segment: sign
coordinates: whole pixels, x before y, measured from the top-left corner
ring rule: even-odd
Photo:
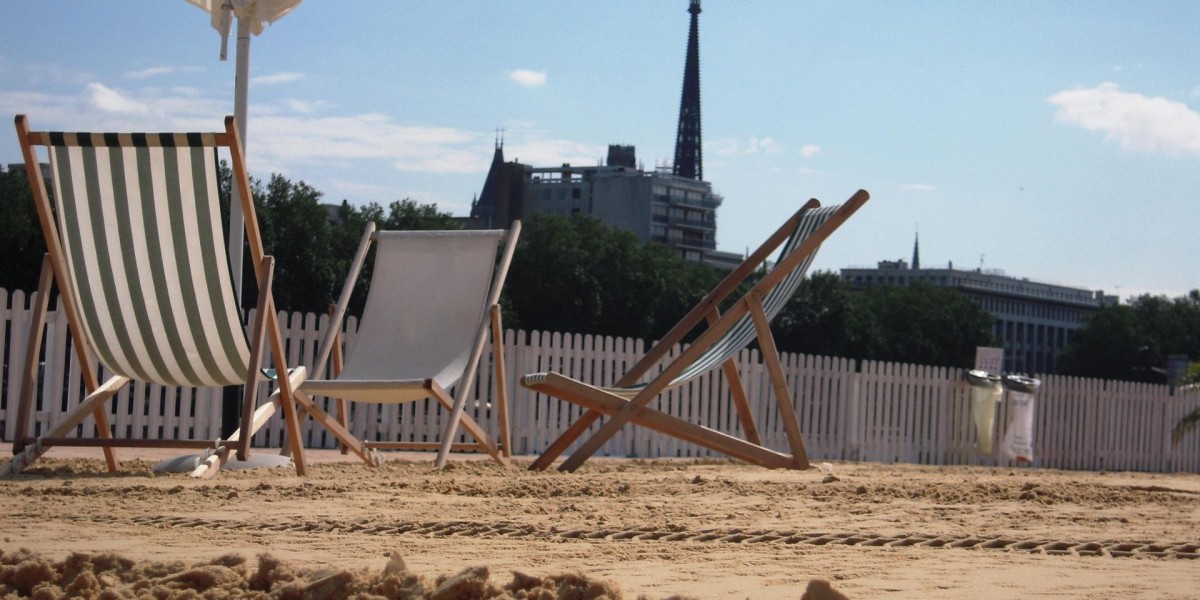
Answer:
[[[1003,369],[1004,349],[995,347],[977,347],[975,361],[975,369],[991,373],[998,374],[1002,373]]]

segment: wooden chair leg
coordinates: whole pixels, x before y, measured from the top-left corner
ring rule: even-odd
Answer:
[[[491,310],[491,325],[492,349],[496,387],[496,410],[498,415],[499,437],[498,442],[502,453],[506,458],[511,458],[511,437],[504,353],[503,332],[500,309],[499,305],[492,305]]]
[[[113,438],[106,410],[104,406],[97,406],[93,413],[99,439]],[[120,464],[115,455],[113,448],[104,446],[103,451],[107,468],[110,473],[117,473],[120,469]]]
[[[724,375],[739,418],[739,422],[748,441],[757,445],[761,445],[761,439],[758,432],[743,382],[737,369],[735,360],[731,358],[722,364],[722,371]],[[719,320],[720,312],[715,306],[707,315],[707,322],[710,327]]]
[[[102,405],[118,392],[121,387],[129,382],[128,378],[121,376],[114,376],[99,386],[58,422],[32,444],[27,444],[21,453],[14,456],[10,462],[0,469],[0,477],[7,475],[18,473],[26,466],[37,460],[47,449],[41,444],[40,439],[56,438],[63,437],[87,418],[91,414],[98,412],[103,413]]]
[[[446,459],[446,453],[441,449],[447,449],[452,445],[446,441],[452,442],[453,437],[457,435],[457,429],[456,425],[460,426],[479,443],[494,461],[505,467],[512,466],[507,456],[502,454],[485,430],[470,416],[460,410],[458,419],[451,419],[444,430],[435,467],[440,468],[444,466]],[[454,402],[446,392],[435,383],[431,393],[436,401],[444,408],[453,412],[455,406]],[[461,402],[465,397],[465,393],[457,401]]]
[[[530,470],[545,470],[577,439],[591,427],[601,416],[600,412],[593,410],[588,410],[571,424],[530,466]]]
[[[331,354],[332,368],[331,379],[336,379],[341,373],[344,367],[344,361],[341,343],[341,332],[339,328],[330,332],[333,337]],[[336,421],[345,429],[348,430],[348,416],[347,403],[344,398],[335,398]],[[339,437],[338,443],[341,454],[345,455],[349,453],[350,449]],[[331,319],[330,324],[334,325],[333,316],[337,308],[337,304],[331,304],[328,309]]]
[[[750,299],[750,313],[756,328],[763,358],[767,366],[780,416],[784,423],[790,449],[797,469],[806,469],[810,466],[798,419],[793,405],[791,396],[769,325],[769,321],[764,312],[760,296],[753,294]]]
[[[245,437],[253,437],[281,407],[280,392],[278,388],[268,400],[255,409],[249,430],[238,429],[206,459],[199,464],[191,473],[191,477],[207,479],[212,477],[227,463],[231,450],[243,436],[243,431],[248,431]],[[307,370],[303,367],[298,367],[290,372],[287,376],[292,389],[298,387],[307,376]]]
[[[259,294],[255,318],[251,333],[251,343],[247,371],[247,381],[243,398],[240,432],[250,432],[258,395],[259,369],[261,365],[270,305],[270,292],[273,279],[274,262],[272,257],[264,257],[260,277],[258,283]],[[248,460],[252,436],[243,434],[237,441],[237,459],[241,461]],[[279,377],[285,377],[286,373],[278,372]]]
[[[336,437],[341,445],[358,456],[370,466],[378,466],[377,461],[363,442],[357,439],[332,416],[319,407],[304,391],[297,389],[298,385],[293,387],[292,397],[299,406],[319,425],[325,428]]]
[[[38,389],[38,371],[42,340],[51,289],[53,273],[49,254],[45,254],[43,260],[37,290],[34,297],[23,375],[21,393],[17,407],[15,437],[12,448],[12,454],[19,454],[25,447],[25,437],[29,434],[31,417],[34,407],[34,398]]]
[[[279,384],[278,393],[285,421],[286,433],[293,460],[298,475],[304,476],[307,472],[307,466],[299,420],[299,414],[296,408],[296,399],[289,378],[281,373],[277,380]],[[273,302],[269,302],[267,317],[271,321],[268,325],[268,335],[270,336],[273,349],[274,360],[277,370],[281,367],[286,374],[286,365],[283,342],[274,308]]]

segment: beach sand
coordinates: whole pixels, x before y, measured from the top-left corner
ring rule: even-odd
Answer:
[[[388,461],[375,470],[332,451],[313,451],[309,477],[284,468],[224,471],[207,481],[150,473],[150,466],[170,453],[125,450],[122,473],[106,474],[98,450],[53,449],[24,474],[0,483],[0,584],[49,590],[152,589],[156,585],[174,589],[272,590],[281,598],[400,589],[404,583],[430,597],[590,597],[799,598],[814,579],[851,598],[1200,598],[1200,476],[1188,474],[1102,473],[1032,469],[833,463],[806,471],[770,471],[731,461],[594,459],[575,474],[524,471],[525,457],[509,472],[477,457],[456,457],[444,472],[432,469],[432,454],[384,454]],[[126,581],[104,569],[131,573]],[[810,597],[824,597],[817,582]]]

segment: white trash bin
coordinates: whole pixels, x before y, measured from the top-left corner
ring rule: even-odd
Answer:
[[[1008,459],[1018,462],[1033,462],[1033,425],[1035,405],[1035,391],[1040,385],[1040,380],[1014,375],[1008,375],[1003,378],[1003,386],[1008,391],[1009,413],[1009,420],[1005,435],[1002,449],[1004,454]]]
[[[979,441],[979,450],[986,455],[991,455],[995,428],[995,422],[998,403],[1002,400],[1003,390],[1001,376],[980,370],[970,370],[965,374],[972,389],[972,415]]]

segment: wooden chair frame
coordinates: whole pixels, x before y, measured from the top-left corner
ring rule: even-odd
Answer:
[[[121,439],[112,437],[104,403],[112,398],[131,378],[116,375],[101,383],[98,379],[95,353],[82,325],[78,298],[67,269],[62,238],[54,217],[54,209],[41,174],[35,147],[50,145],[50,132],[31,132],[25,115],[17,115],[15,123],[39,220],[48,251],[43,261],[29,337],[22,391],[17,410],[16,438],[13,445],[13,458],[0,473],[16,473],[53,446],[81,446],[102,448],[109,472],[120,468],[113,448],[146,448],[211,449],[211,454],[191,475],[210,478],[228,459],[233,450],[242,461],[248,457],[251,438],[277,408],[282,407],[298,474],[304,475],[305,466],[291,390],[307,375],[303,367],[288,372],[284,346],[271,292],[274,258],[265,255],[234,117],[225,117],[225,131],[214,134],[216,147],[228,147],[233,169],[233,180],[238,190],[245,218],[246,233],[260,293],[255,321],[251,326],[250,355],[240,428],[225,440]],[[28,436],[36,386],[36,372],[52,284],[56,284],[60,294],[59,307],[67,313],[68,326],[87,395],[78,405],[40,437]],[[256,396],[261,374],[259,369],[264,343],[269,343],[277,371],[288,375],[278,379],[278,387],[269,401],[258,407]],[[90,415],[94,416],[98,437],[65,437]]]
[[[438,450],[435,467],[443,467],[450,451],[484,451],[499,465],[511,467],[511,440],[503,350],[503,332],[499,299],[521,229],[521,221],[514,221],[505,238],[505,244],[496,267],[486,303],[487,313],[481,320],[469,361],[462,378],[456,386],[457,398],[452,398],[448,391],[431,379],[425,379],[422,384],[427,396],[436,400],[442,407],[452,412],[439,442],[410,442],[360,441],[349,432],[347,399],[335,397],[336,417],[326,415],[321,424],[328,428],[339,441],[343,452],[352,451],[370,465],[378,465],[375,450]],[[371,243],[379,238],[372,221],[365,228],[338,302],[330,307],[329,335],[325,338],[319,351],[315,369],[320,373],[329,361],[333,378],[340,375],[344,366],[343,361],[341,332],[347,307]],[[489,334],[491,338],[499,420],[499,441],[493,441],[484,428],[464,411]],[[454,444],[453,440],[460,424],[477,441],[472,444]],[[308,390],[302,388],[293,391],[303,406],[315,405]]]
[[[809,461],[800,428],[764,308],[762,299],[819,247],[822,242],[866,202],[870,194],[860,189],[818,228],[778,261],[753,287],[721,315],[718,307],[792,235],[806,212],[820,207],[819,201],[811,199],[711,291],[659,341],[613,387],[631,387],[644,378],[689,333],[705,322],[708,327],[681,353],[664,366],[632,399],[552,373],[526,375],[520,383],[529,389],[578,404],[588,409],[530,465],[532,470],[545,470],[604,414],[610,418],[558,467],[563,471],[574,471],[616,434],[629,421],[767,468],[809,468]],[[752,319],[789,444],[790,456],[763,447],[740,375],[732,357],[721,364],[746,440],[678,419],[648,407],[649,402],[666,390],[672,381],[747,314]]]

